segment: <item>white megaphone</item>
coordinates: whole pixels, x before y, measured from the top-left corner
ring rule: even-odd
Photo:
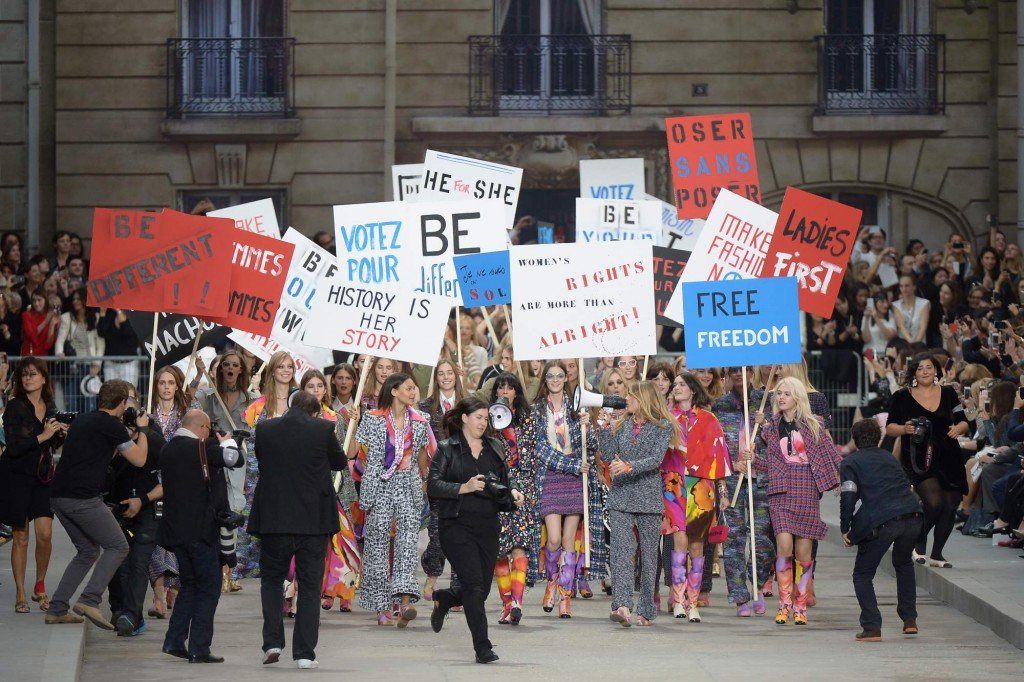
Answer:
[[[488,409],[491,425],[495,430],[500,431],[508,427],[513,422],[513,414],[510,408],[508,401],[505,397],[499,397]]]
[[[588,391],[578,386],[574,393],[572,403],[572,409],[575,411],[582,409],[594,407],[616,409],[626,409],[626,400],[624,397],[612,395],[604,395]]]

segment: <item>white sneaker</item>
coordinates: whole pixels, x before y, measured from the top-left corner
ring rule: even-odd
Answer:
[[[701,616],[697,606],[693,605],[689,607],[687,613],[688,621],[691,623],[701,623]]]
[[[279,648],[270,648],[264,652],[263,665],[271,664],[276,663],[279,661],[282,650]]]
[[[685,608],[683,604],[677,602],[673,606],[673,613],[674,617],[678,619],[682,619],[686,617],[686,613]]]
[[[297,667],[300,669],[314,669],[319,667],[319,664],[317,660],[303,659],[297,659]]]

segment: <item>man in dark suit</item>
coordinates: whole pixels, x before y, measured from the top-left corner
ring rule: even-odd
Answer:
[[[298,586],[297,609],[293,634],[293,658],[301,670],[318,667],[314,652],[318,640],[320,591],[329,537],[339,530],[336,497],[331,472],[344,469],[346,462],[331,422],[318,418],[320,405],[316,398],[304,391],[293,395],[290,409],[281,417],[267,420],[257,425],[255,433],[255,453],[260,471],[248,524],[248,532],[261,538],[260,558],[264,664],[277,663],[285,643],[282,607],[282,587],[290,562],[294,558]]]
[[[225,485],[215,469],[222,467],[234,468],[245,464],[234,439],[222,432],[217,432],[217,439],[211,438],[211,420],[202,410],[189,410],[183,419],[181,427],[161,451],[160,466],[164,497],[164,513],[157,532],[157,543],[174,553],[178,562],[181,586],[168,626],[163,646],[164,653],[188,659],[190,663],[220,663],[224,658],[210,654],[214,618],[221,588],[220,547],[220,532],[215,516],[216,499],[223,493],[214,487]]]

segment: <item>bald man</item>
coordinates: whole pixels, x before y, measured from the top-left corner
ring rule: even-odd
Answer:
[[[220,594],[221,576],[219,557],[220,531],[214,517],[217,500],[226,501],[226,490],[216,490],[226,484],[218,469],[239,467],[245,464],[234,439],[229,434],[212,434],[210,417],[202,410],[191,410],[184,416],[181,426],[160,453],[161,478],[164,490],[164,512],[157,535],[157,543],[177,556],[181,587],[168,627],[163,646],[164,653],[186,659],[191,663],[220,663],[225,659],[211,654],[214,615]]]

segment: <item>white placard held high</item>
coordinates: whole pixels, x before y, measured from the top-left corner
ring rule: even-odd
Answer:
[[[646,241],[656,245],[660,244],[662,230],[661,207],[659,201],[632,201],[576,198],[576,243],[589,243],[603,241],[629,241],[633,240]]]
[[[423,168],[423,164],[392,165],[393,195],[393,201],[406,201],[418,194],[422,184]]]
[[[590,199],[612,199],[636,201],[644,198],[645,186],[644,158],[627,158],[625,159],[609,159],[581,160],[579,165],[580,179],[580,197]]]
[[[425,155],[422,188],[416,200],[423,201],[439,201],[496,199],[502,202],[505,212],[504,228],[510,229],[514,226],[515,216],[522,179],[522,169],[442,152],[428,150]]]
[[[213,211],[207,213],[207,217],[215,217],[234,219],[236,228],[260,234],[278,239],[282,236],[280,230],[274,205],[272,199],[267,198]]]

